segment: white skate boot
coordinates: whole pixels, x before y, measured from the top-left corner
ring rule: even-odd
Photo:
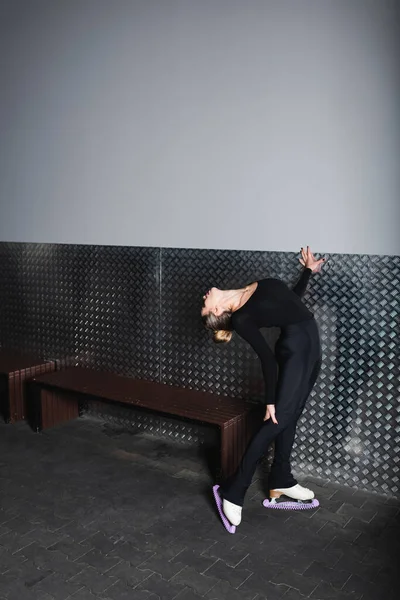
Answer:
[[[314,497],[314,492],[311,490],[300,485],[301,484],[297,484],[289,488],[282,488],[278,489],[270,490],[270,498],[279,498],[284,495],[292,499],[302,501],[312,500]]]
[[[319,507],[319,502],[314,497],[314,492],[298,484],[288,488],[278,488],[270,490],[269,499],[264,500],[263,505],[268,508],[273,508],[290,510],[304,510]]]
[[[241,524],[242,507],[234,504],[224,499],[223,500],[223,504],[222,508],[225,515],[232,525],[237,526]]]
[[[222,522],[225,528],[229,533],[234,534],[236,530],[236,526],[240,524],[241,518],[242,508],[222,498],[219,492],[219,485],[215,485],[213,488],[213,493],[215,502]]]

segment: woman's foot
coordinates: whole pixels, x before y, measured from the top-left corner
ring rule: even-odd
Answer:
[[[222,510],[226,517],[232,525],[237,526],[241,523],[242,507],[234,504],[224,499],[223,500]]]
[[[298,484],[288,488],[279,488],[270,490],[270,494],[269,495],[271,499],[274,498],[276,499],[282,497],[280,496],[285,496],[292,499],[300,501],[309,501],[314,499],[314,492]]]
[[[213,485],[213,494],[219,515],[224,526],[228,533],[233,534],[236,532],[236,526],[230,522],[228,518],[225,514],[223,508],[223,500],[219,492],[219,485]],[[228,504],[228,508],[225,507],[229,514],[229,502]],[[232,506],[236,506],[233,503]],[[231,516],[232,519],[232,515]]]

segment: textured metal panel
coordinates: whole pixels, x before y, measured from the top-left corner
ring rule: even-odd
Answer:
[[[67,365],[75,362],[76,346],[75,328],[77,312],[79,308],[91,251],[90,247],[36,244],[9,244],[0,244],[0,255],[3,283],[0,294],[3,309],[1,317],[1,342],[3,347],[19,349],[48,358],[62,357]]]
[[[94,247],[92,260],[86,276],[76,321],[77,343],[76,350],[77,364],[102,370],[108,370],[124,375],[158,381],[159,373],[159,250],[151,248],[113,247]]]
[[[34,353],[49,359],[57,358],[63,366],[82,365],[148,379],[157,379],[159,374],[159,302],[159,249],[141,248],[3,243],[0,247],[0,257],[2,280],[0,299],[3,308],[0,319],[0,338],[2,346]]]
[[[211,286],[234,287],[262,277],[277,276],[289,283],[296,282],[297,255],[289,253],[47,245],[2,243],[0,247],[0,269],[2,284],[0,288],[0,341],[3,346],[62,360],[63,364],[79,364],[202,390],[255,399],[262,398],[263,381],[258,359],[247,345],[237,337],[228,346],[214,346],[203,329],[199,315],[202,293]],[[398,470],[399,424],[399,311],[400,257],[331,255],[323,273],[314,276],[304,300],[315,313],[321,331],[324,359],[321,373],[299,426],[293,460],[295,471],[317,475],[364,488],[373,488],[400,495]],[[139,428],[182,441],[202,441],[197,427],[182,422],[135,414],[122,408],[116,413],[107,405],[107,417],[119,425],[135,422]],[[278,332],[267,333],[268,340],[273,344]],[[162,273],[161,291],[158,277],[160,269]],[[105,405],[100,405],[102,414],[106,414]]]

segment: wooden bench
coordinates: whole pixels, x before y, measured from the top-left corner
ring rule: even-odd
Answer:
[[[47,361],[36,356],[18,353],[12,350],[0,349],[0,413],[5,421],[13,423],[22,420],[26,418],[26,408],[25,389],[24,384],[25,380],[37,375],[55,370],[56,366],[54,361]]]
[[[198,422],[216,427],[220,430],[220,477],[228,477],[236,470],[248,442],[256,427],[262,422],[259,406],[243,400],[201,392],[143,380],[138,380],[109,373],[76,367],[35,377],[28,384],[28,393],[31,425],[38,431],[51,427],[79,416],[82,402],[89,398],[122,405],[128,405],[136,409],[155,412],[161,415],[178,417],[191,422]]]

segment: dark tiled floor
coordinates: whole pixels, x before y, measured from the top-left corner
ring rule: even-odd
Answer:
[[[314,488],[322,505],[317,510],[301,512],[268,511],[261,506],[260,481],[254,481],[246,502],[243,522],[234,536],[227,534],[217,518],[210,496],[210,477],[195,451],[173,442],[167,442],[145,435],[132,435],[84,418],[36,436],[24,425],[0,425],[0,599],[19,600],[126,600],[194,600],[202,598],[209,600],[298,600],[302,598],[348,600],[386,600],[398,598],[395,588],[398,583],[397,564],[400,548],[399,502],[316,481],[307,483]]]

